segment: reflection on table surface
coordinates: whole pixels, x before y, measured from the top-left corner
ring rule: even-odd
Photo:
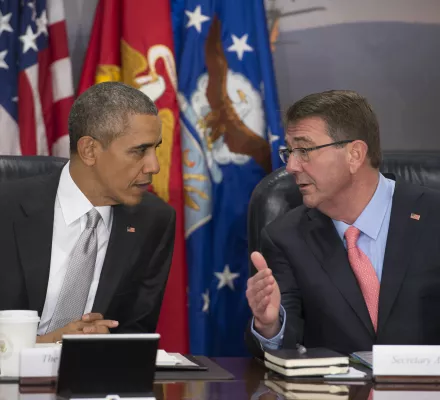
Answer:
[[[235,376],[235,380],[221,381],[206,381],[200,380],[168,382],[170,381],[156,382],[154,386],[155,395],[158,400],[176,400],[180,399],[193,400],[237,400],[241,399],[262,400],[301,399],[320,400],[384,400],[403,400],[412,399],[423,400],[440,399],[440,385],[425,386],[407,385],[401,386],[382,385],[373,389],[372,383],[355,382],[344,384],[334,382],[330,383],[298,383],[292,382],[288,385],[283,381],[274,378],[259,361],[249,358],[212,358],[215,362]],[[0,400],[56,400],[54,390],[42,387],[37,391],[39,395],[32,389],[32,394],[14,384],[0,384]]]
[[[157,399],[173,400],[177,399],[200,400],[210,399],[221,400],[249,399],[254,400],[276,400],[288,398],[309,399],[333,399],[342,400],[346,399],[367,400],[370,394],[371,384],[345,385],[345,389],[340,384],[324,385],[313,384],[316,392],[310,392],[312,384],[299,384],[296,389],[304,389],[283,395],[273,385],[279,385],[281,381],[269,378],[266,368],[259,362],[250,358],[212,358],[215,362],[235,376],[235,381],[219,381],[213,382],[199,381],[167,383],[155,383],[156,395]],[[334,392],[336,386],[341,386],[342,392]],[[326,391],[328,386],[332,386],[330,392]],[[318,391],[316,386],[320,386]]]

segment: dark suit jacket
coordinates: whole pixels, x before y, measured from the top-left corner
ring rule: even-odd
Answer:
[[[378,330],[375,334],[363,296],[348,261],[347,253],[331,219],[315,209],[308,209],[304,206],[296,208],[267,226],[262,232],[262,251],[280,287],[282,303],[287,315],[286,328],[283,343],[283,348],[295,348],[296,342],[303,343],[305,347],[328,347],[345,353],[363,350],[371,350],[373,344],[440,344],[440,193],[418,186],[397,182],[393,198],[391,216],[383,267],[379,300]],[[252,353],[257,356],[262,356],[261,347],[248,328],[246,338]],[[411,214],[420,214],[420,220],[411,218]]]
[[[170,268],[174,244],[175,228],[175,212],[171,207],[152,194],[147,194],[141,204],[132,208],[120,205],[113,206],[113,223],[106,254],[92,311],[102,313],[105,318],[120,321],[116,332],[155,332],[162,300]],[[1,183],[0,190],[0,309],[26,309],[37,310],[41,317],[45,300],[50,267],[54,211],[55,201],[61,170],[56,173],[32,178]],[[127,226],[135,227],[135,232],[127,232]]]

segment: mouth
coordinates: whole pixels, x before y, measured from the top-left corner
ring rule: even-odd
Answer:
[[[138,183],[134,185],[137,188],[143,191],[147,191],[151,183],[152,182],[147,182],[143,183]]]
[[[298,186],[300,191],[302,192],[307,191],[307,189],[311,188],[313,184],[309,183],[298,183],[297,186]]]

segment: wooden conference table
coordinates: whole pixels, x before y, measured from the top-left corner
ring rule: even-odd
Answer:
[[[283,396],[276,393],[263,384],[267,370],[261,363],[254,359],[250,358],[213,358],[211,359],[221,367],[234,375],[234,380],[216,381],[201,381],[197,380],[191,381],[161,382],[155,383],[155,394],[158,400],[173,400],[177,399],[194,400],[238,400],[242,399],[261,400],[271,400],[286,399]],[[367,400],[372,386],[370,383],[362,385],[354,385],[349,387],[349,399],[363,400]],[[347,397],[341,397],[341,399],[347,399]]]
[[[242,399],[261,400],[275,400],[288,398],[317,399],[312,395],[308,396],[307,391],[299,397],[285,397],[275,392],[265,385],[266,368],[259,362],[251,358],[211,358],[216,364],[234,376],[234,379],[222,380],[212,380],[203,375],[199,375],[199,379],[195,379],[194,375],[188,378],[184,373],[177,379],[162,379],[158,375],[154,386],[154,390],[157,400],[177,400],[181,399],[190,400],[238,400]],[[348,392],[341,395],[329,395],[328,399],[355,400],[381,400],[385,399],[394,400],[412,399],[423,400],[440,399],[440,385],[429,386],[421,389],[413,385],[408,385],[399,391],[391,386],[378,388],[374,388],[371,382],[354,384],[347,384]],[[46,390],[40,391],[46,394],[43,399],[55,399],[55,395],[48,395],[55,390]],[[322,394],[319,399],[327,399]],[[18,399],[24,398],[19,396],[12,396]],[[340,385],[338,382],[333,385]],[[33,396],[28,398],[33,399]]]

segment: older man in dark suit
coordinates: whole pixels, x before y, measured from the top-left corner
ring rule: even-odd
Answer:
[[[174,242],[175,212],[169,205],[147,191],[153,175],[160,172],[155,150],[161,143],[161,122],[155,105],[147,96],[135,89],[121,83],[107,82],[92,87],[75,101],[69,117],[69,129],[71,153],[70,161],[59,171],[53,174],[5,183],[0,186],[0,253],[0,309],[36,309],[41,317],[38,342],[51,342],[59,340],[65,333],[154,332],[157,322],[171,263]]]
[[[280,153],[302,194],[304,204],[271,223],[262,231],[262,253],[255,252],[250,256],[258,272],[248,281],[247,297],[254,316],[247,332],[247,339],[253,353],[258,356],[266,348],[295,348],[298,342],[307,347],[326,347],[345,352],[371,349],[373,344],[440,344],[440,193],[428,189],[385,178],[379,171],[381,156],[378,121],[366,99],[352,91],[330,91],[310,95],[295,103],[287,112],[286,148]]]

